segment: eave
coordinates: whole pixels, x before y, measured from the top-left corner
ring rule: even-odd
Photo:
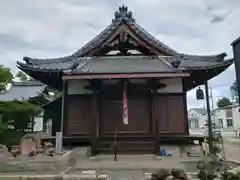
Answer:
[[[215,77],[223,72],[230,66],[234,63],[234,59],[229,59],[231,60],[226,60],[222,63],[215,66],[211,66],[207,68],[204,68],[204,69],[200,67],[196,68],[190,68],[185,70],[185,71],[190,73],[191,75],[191,76],[184,78],[184,82],[185,90],[188,91],[200,85],[203,85],[205,81],[207,81]]]
[[[75,75],[65,75],[61,78],[65,80],[76,79],[116,79],[133,78],[165,78],[182,77],[186,77],[190,76],[190,73],[184,72],[183,74],[182,72],[176,73],[172,72],[174,73],[169,72],[171,73],[135,73],[117,74],[93,74]]]

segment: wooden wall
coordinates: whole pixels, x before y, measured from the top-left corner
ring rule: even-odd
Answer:
[[[91,99],[91,95],[68,95],[67,101],[66,104],[67,108],[66,117],[67,121],[65,129],[66,129],[66,134],[71,135],[90,134],[90,127],[92,119],[93,115],[92,117]]]
[[[186,133],[188,132],[187,127],[187,119],[185,111],[186,111],[184,104],[185,102],[184,98],[185,94],[180,94],[178,95],[156,95],[154,99],[155,99],[155,120],[157,121],[159,133]]]
[[[154,129],[154,121],[157,121],[158,131],[160,133],[183,134],[188,133],[188,129],[186,107],[186,94],[182,92],[182,88],[181,79],[175,78],[177,79],[164,79],[160,81],[167,84],[167,87],[162,89],[155,94],[153,98],[154,102],[154,106],[151,106],[152,100],[150,92],[146,92],[128,91],[128,105],[129,125],[124,125],[122,121],[122,88],[112,89],[103,92],[99,92],[97,99],[97,103],[99,115],[99,121],[94,125],[98,124],[98,129],[96,130],[100,135],[113,133],[115,124],[116,124],[118,133],[153,133]],[[82,135],[80,134],[90,135],[95,128],[91,127],[93,121],[97,121],[96,114],[93,113],[93,94],[88,94],[91,92],[85,92],[82,86],[88,82],[72,81],[68,87],[68,94],[65,102],[67,107],[65,128],[65,135]],[[109,82],[115,83],[114,82],[109,80]],[[150,108],[154,108],[154,111]]]
[[[114,100],[106,99],[101,102],[100,117],[100,132],[103,134],[113,133],[115,124],[117,125],[117,129],[118,133],[146,133],[150,131],[150,115],[148,98],[142,97],[132,97],[128,99],[128,125],[124,125],[122,121],[122,100]]]
[[[112,99],[105,98],[104,101],[102,98],[99,104],[99,127],[100,135],[108,134],[112,134],[114,131],[114,126],[116,122],[117,128],[118,133],[149,133],[155,128],[152,126],[154,123],[151,114],[150,104],[148,96],[136,96],[129,98],[128,102],[129,124],[125,126],[122,121],[122,100]],[[162,94],[158,94],[154,96],[155,105],[154,107],[155,117],[155,121],[157,121],[159,133],[184,134],[188,133],[186,111],[184,104],[184,94],[172,95]],[[73,135],[90,134],[91,130],[91,123],[94,118],[92,111],[92,95],[69,95],[67,103],[68,108],[66,117],[67,119],[66,127],[65,127],[67,135]]]

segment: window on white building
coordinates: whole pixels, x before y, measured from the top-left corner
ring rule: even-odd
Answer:
[[[189,121],[189,128],[199,128],[199,123],[197,118],[190,118]]]
[[[233,125],[233,120],[231,119],[226,119],[227,123],[227,127],[232,127]]]
[[[226,112],[226,117],[228,118],[232,118],[232,109],[227,109]]]

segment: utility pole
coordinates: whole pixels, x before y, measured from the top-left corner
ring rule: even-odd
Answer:
[[[209,97],[211,98],[211,102],[212,108],[211,106],[212,112],[212,113],[211,112],[212,116],[212,119],[215,126],[215,118],[214,114],[212,114],[213,112],[214,108],[214,103],[213,99],[212,88],[211,84],[209,84],[210,96]]]
[[[208,139],[209,145],[209,151],[211,155],[213,151],[213,137],[212,126],[211,113],[209,99],[209,92],[208,83],[206,80],[204,84],[205,85],[206,101],[207,110],[208,124],[208,133],[209,141]]]

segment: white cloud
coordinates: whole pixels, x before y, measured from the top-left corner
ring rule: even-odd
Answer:
[[[106,27],[111,21],[115,12],[120,5],[127,5],[132,12],[137,22],[148,31],[166,44],[178,51],[193,54],[212,54],[226,52],[232,58],[232,50],[230,44],[233,40],[239,36],[240,28],[240,23],[237,22],[240,15],[240,0],[190,0],[151,0],[147,1],[143,0],[133,0],[129,1],[123,0],[114,0],[110,1],[104,0],[100,1],[88,0],[90,1],[76,0],[24,0],[9,0],[0,2],[0,63],[10,67],[16,72],[16,61],[21,60],[23,56],[40,57],[55,57],[68,55],[74,52],[94,37]],[[214,96],[219,96],[228,95],[228,91],[229,87],[235,78],[234,68],[232,67],[219,76],[210,81],[213,87]],[[194,90],[188,93],[188,106],[198,106],[199,102],[195,100]]]

